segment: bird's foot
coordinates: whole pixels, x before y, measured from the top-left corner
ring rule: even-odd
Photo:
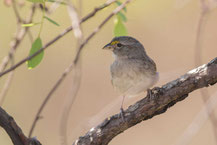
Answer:
[[[155,99],[159,96],[157,94],[162,90],[158,87],[153,88],[151,91],[151,89],[147,89],[147,97],[149,97],[151,99]]]

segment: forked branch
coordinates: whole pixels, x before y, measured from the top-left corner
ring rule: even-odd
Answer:
[[[7,133],[10,137],[14,145],[41,145],[41,143],[35,138],[27,138],[23,133],[19,126],[18,126],[13,118],[14,117],[12,117],[0,107],[0,125]]]

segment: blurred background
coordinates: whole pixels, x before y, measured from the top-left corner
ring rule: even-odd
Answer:
[[[129,36],[137,38],[144,46],[148,54],[156,63],[161,77],[157,87],[176,78],[190,70],[195,68],[195,43],[198,23],[201,11],[200,0],[151,0],[147,1],[141,0],[135,0],[127,6],[127,11],[126,15],[128,20],[125,24],[127,28]],[[111,19],[100,31],[85,47],[82,53],[82,79],[79,91],[76,99],[71,110],[68,128],[68,142],[71,143],[80,136],[85,134],[88,130],[98,124],[106,117],[119,112],[120,102],[120,98],[111,85],[109,67],[113,60],[111,52],[102,50],[102,47],[113,39],[114,19]],[[65,36],[47,49],[42,62],[37,68],[28,71],[26,63],[16,69],[12,84],[2,107],[11,115],[12,115],[27,136],[34,117],[43,100],[67,66],[72,62],[76,46],[76,40],[72,32]],[[141,123],[131,128],[114,138],[109,145],[175,145],[204,105],[200,92],[197,90],[190,94],[188,98],[169,109],[164,113]],[[70,74],[52,97],[42,114],[43,118],[39,121],[33,134],[45,145],[60,145],[59,127],[61,115],[67,97],[69,97],[73,86],[72,79]],[[11,7],[6,6],[1,1],[0,8],[0,61],[7,55],[10,48],[10,43],[16,31],[16,21],[14,13]],[[203,40],[201,43],[202,50],[201,51],[202,63],[206,63],[216,57],[217,51],[217,31],[216,27],[217,19],[217,10],[213,9],[206,17],[206,24],[203,30]],[[60,28],[46,21],[44,24],[41,36],[44,45],[71,24],[66,6],[59,6],[50,17],[60,24]],[[209,120],[205,120],[201,127],[189,141],[189,145],[217,145],[217,140],[214,134],[215,129]],[[82,24],[82,27],[85,39],[93,30],[117,5],[114,4],[100,12],[94,17]],[[24,40],[18,48],[15,54],[15,61],[17,62],[27,56],[31,47],[31,43],[27,35]],[[85,16],[95,7],[103,4],[106,0],[83,0],[81,16]],[[12,145],[11,141],[8,136],[2,128],[0,128],[0,144],[8,145]],[[19,9],[22,17],[26,18],[30,7],[30,3],[20,0],[16,0],[25,3],[25,7]],[[125,101],[125,108],[141,98],[142,96]],[[39,26],[30,28],[34,38],[36,38],[39,30]],[[37,11],[33,22],[41,21],[41,11]],[[216,91],[217,86],[215,85],[208,88],[211,95]],[[7,76],[0,78],[0,90],[2,88]]]

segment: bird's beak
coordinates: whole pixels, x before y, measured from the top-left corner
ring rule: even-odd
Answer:
[[[103,47],[103,49],[112,50],[114,49],[112,45],[110,44],[112,43],[109,43]]]

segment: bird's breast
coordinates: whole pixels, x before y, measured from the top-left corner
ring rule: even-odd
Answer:
[[[149,69],[152,69],[146,65],[145,62],[138,62],[138,60],[115,60],[111,66],[110,71],[111,69],[111,77],[113,86],[122,93],[132,94],[136,94],[146,90],[153,84],[155,73],[152,72],[154,71]]]

